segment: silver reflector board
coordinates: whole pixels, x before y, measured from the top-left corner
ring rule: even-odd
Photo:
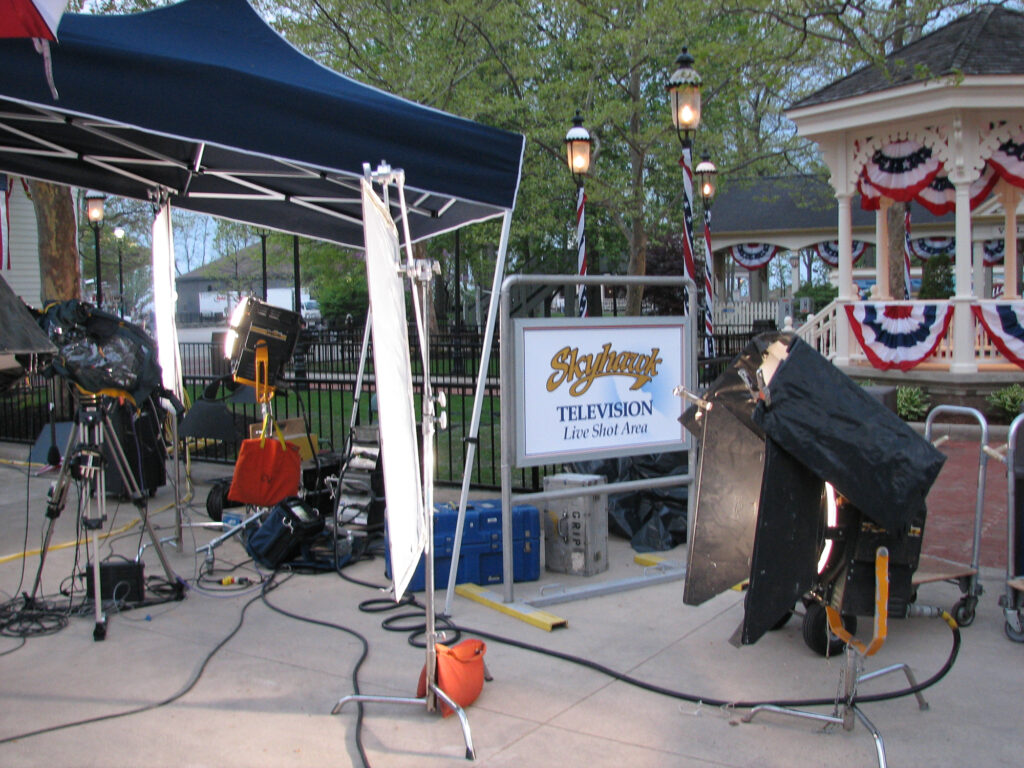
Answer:
[[[372,338],[386,503],[386,515],[395,601],[400,600],[412,577],[426,543],[426,529],[410,359],[403,272],[400,266],[400,254],[397,230],[387,208],[367,180],[362,179],[363,218],[366,242],[365,258],[372,323]]]

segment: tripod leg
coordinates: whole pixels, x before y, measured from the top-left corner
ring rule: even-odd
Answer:
[[[87,560],[91,561],[93,573],[94,610],[95,622],[93,635],[94,641],[103,641],[106,636],[106,618],[103,612],[98,533],[105,520],[105,480],[103,472],[103,461],[98,449],[83,452],[84,460],[81,464],[81,470],[89,485],[91,492],[87,494],[81,523],[88,532],[86,547]],[[87,446],[98,446],[102,444],[103,431],[101,422],[85,419],[82,429],[90,434],[91,440],[86,441]]]
[[[129,494],[136,506],[138,514],[156,553],[163,569],[167,580],[172,586],[178,599],[183,597],[182,585],[166,556],[161,543],[153,528],[148,516],[147,502],[145,496],[141,491],[122,447],[115,432],[108,413],[104,410],[102,414],[103,424],[106,428],[106,441],[111,450],[115,465]]]
[[[43,569],[56,522],[66,505],[67,493],[70,485],[71,449],[75,438],[76,430],[72,429],[69,434],[58,476],[49,491],[46,514],[48,521],[46,532],[40,554],[40,560],[32,590],[26,604],[32,603],[39,594]]]

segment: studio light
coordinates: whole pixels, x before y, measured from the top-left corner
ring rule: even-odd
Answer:
[[[301,317],[299,313],[268,304],[252,297],[246,297],[235,307],[229,322],[229,329],[225,337],[224,355],[231,361],[231,372],[235,381],[255,387],[259,402],[267,402],[283,373],[283,369],[294,353],[301,326]]]

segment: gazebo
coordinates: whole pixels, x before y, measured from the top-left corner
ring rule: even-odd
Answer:
[[[787,113],[801,135],[817,143],[832,176],[829,181],[838,204],[838,258],[839,292],[836,302],[801,331],[840,367],[943,371],[957,377],[1024,368],[1024,303],[1020,299],[1016,223],[1024,177],[1024,13],[989,4],[890,54],[883,67],[871,64],[793,104]],[[914,200],[937,212],[953,212],[955,294],[949,301],[908,301],[892,293],[888,273],[887,208]],[[854,205],[875,211],[876,288],[869,302],[858,300],[852,280]],[[979,295],[985,243],[1003,239],[1005,287],[999,300]]]

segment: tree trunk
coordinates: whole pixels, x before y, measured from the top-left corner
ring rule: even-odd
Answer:
[[[77,232],[74,201],[69,187],[52,183],[29,180],[29,186],[37,223],[42,303],[80,298],[81,273],[77,241]]]
[[[889,260],[888,267],[890,292],[893,299],[901,301],[904,297],[904,261],[905,239],[905,213],[909,203],[894,203],[887,208],[888,244]]]

